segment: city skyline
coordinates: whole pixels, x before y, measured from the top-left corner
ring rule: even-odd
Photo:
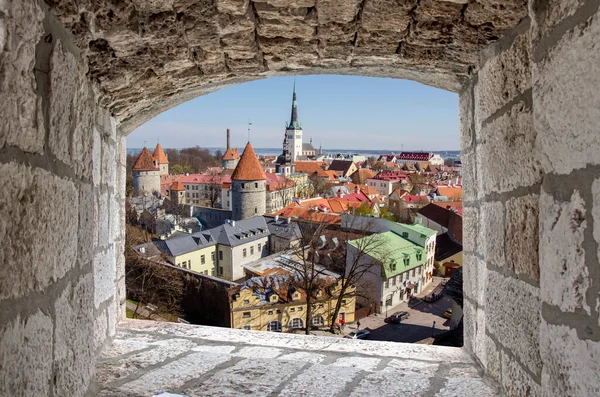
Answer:
[[[383,148],[411,150],[459,150],[459,123],[457,94],[405,80],[331,75],[304,76],[271,78],[236,85],[186,102],[155,117],[133,131],[127,138],[128,148],[138,148],[155,145],[158,140],[166,148],[179,148],[197,146],[212,148],[225,148],[225,129],[231,129],[233,147],[243,147],[249,138],[255,148],[275,148],[281,146],[285,129],[285,123],[289,121],[294,78],[297,86],[299,119],[304,131],[304,141],[308,142],[312,137],[315,148],[322,144],[324,149],[379,150]],[[251,122],[249,135],[247,122]]]

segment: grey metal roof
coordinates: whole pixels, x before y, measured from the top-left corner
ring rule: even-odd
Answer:
[[[201,233],[210,233],[218,244],[228,245],[233,247],[241,245],[261,238],[268,237],[270,233],[266,223],[264,217],[260,216],[256,216],[248,219],[237,221],[230,221],[220,226],[207,230]]]
[[[301,238],[301,232],[299,226],[297,222],[292,222],[288,223],[287,219],[283,218],[279,218],[276,222],[274,217],[265,217],[266,222],[269,229],[270,234],[274,235],[278,237],[290,240],[295,240]]]
[[[214,240],[209,241],[203,234],[201,231],[193,234],[179,235],[169,239],[161,241],[156,241],[157,248],[171,256],[176,256],[181,255],[201,249],[215,244]]]

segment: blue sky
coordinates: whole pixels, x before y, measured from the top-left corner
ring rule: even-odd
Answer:
[[[459,131],[458,95],[453,93],[405,80],[351,76],[314,75],[296,77],[299,119],[303,127],[305,143],[312,137],[314,147],[322,145],[324,149],[356,149],[419,150],[459,150]],[[127,146],[133,148],[155,145],[158,138],[165,148],[179,148],[199,145],[203,147],[225,147],[225,129],[230,128],[232,132],[232,146],[242,148],[248,140],[247,125],[249,119],[251,123],[250,139],[254,147],[263,148],[281,147],[286,123],[289,118],[294,77],[277,77],[240,84],[191,100],[161,114],[139,127],[127,137]]]

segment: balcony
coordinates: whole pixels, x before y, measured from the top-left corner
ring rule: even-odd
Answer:
[[[188,396],[282,395],[347,396],[369,396],[376,390],[380,396],[394,395],[453,396],[475,395],[481,397],[498,395],[498,387],[482,375],[482,370],[469,353],[463,349],[424,345],[342,339],[337,338],[261,332],[138,320],[129,320],[120,324],[115,339],[104,348],[97,362],[97,391],[99,396],[151,396],[161,391]]]

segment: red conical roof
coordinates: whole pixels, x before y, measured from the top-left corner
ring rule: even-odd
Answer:
[[[144,147],[133,166],[133,170],[140,171],[152,171],[159,170],[159,167],[155,165],[153,156],[148,149]]]
[[[266,180],[266,176],[249,141],[231,177],[232,180],[242,180],[247,181],[262,180]]]
[[[185,190],[185,189],[184,185],[180,182],[179,181],[175,181],[170,187],[170,190],[175,191],[181,191]]]
[[[153,159],[157,160],[158,164],[168,164],[168,160],[160,144],[158,143],[153,154]]]

